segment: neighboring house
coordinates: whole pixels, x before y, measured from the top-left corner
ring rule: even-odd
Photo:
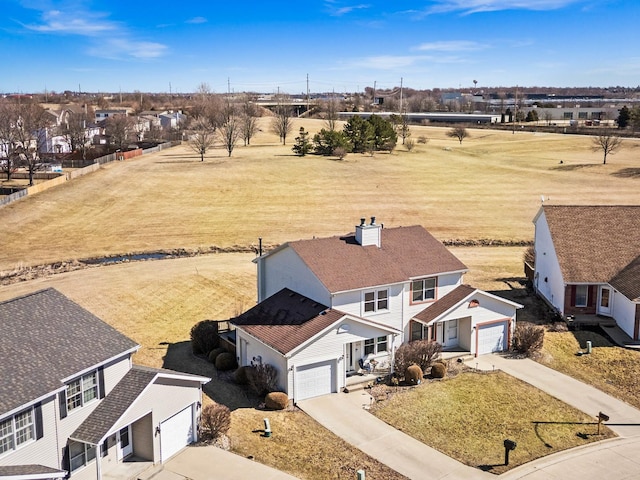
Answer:
[[[640,339],[640,206],[573,206],[543,205],[534,219],[535,229],[535,258],[534,285],[535,291],[563,316],[596,315],[613,318],[622,330],[634,339]]]
[[[163,463],[189,443],[197,440],[197,427],[201,403],[201,385],[211,379],[172,371],[131,365],[131,356],[140,348],[137,344],[54,289],[48,289],[0,303],[0,379],[0,478],[32,480],[68,477],[75,479],[102,479],[130,457],[153,464]]]
[[[129,109],[123,108],[121,109],[103,109],[95,110],[95,122],[97,123],[105,120],[108,118],[119,115],[128,116]]]
[[[178,128],[183,125],[187,122],[187,116],[181,112],[170,112],[159,115],[161,125],[164,130],[170,130]]]
[[[256,259],[258,280],[258,305],[232,320],[236,328],[236,350],[240,365],[268,363],[278,368],[280,388],[295,400],[337,391],[345,386],[346,378],[374,360],[379,368],[392,365],[394,351],[400,344],[411,340],[426,339],[441,343],[444,349],[477,355],[508,349],[515,324],[516,311],[521,305],[465,285],[462,280],[467,267],[421,226],[384,228],[373,219],[369,225],[363,219],[354,232],[345,236],[289,242]]]

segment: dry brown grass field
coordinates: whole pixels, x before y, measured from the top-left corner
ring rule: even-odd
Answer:
[[[532,219],[540,204],[541,194],[555,203],[638,203],[640,199],[640,141],[624,140],[625,147],[602,166],[601,153],[591,151],[590,139],[581,136],[476,130],[461,144],[446,136],[447,127],[412,127],[413,139],[425,135],[430,141],[407,153],[400,145],[393,154],[348,155],[344,161],[318,156],[296,157],[291,152],[292,134],[286,146],[279,145],[275,136],[268,133],[267,119],[263,119],[261,132],[248,147],[238,146],[230,159],[221,148],[211,152],[203,163],[186,145],[128,161],[112,163],[97,172],[0,209],[4,243],[0,253],[0,272],[28,265],[122,253],[179,248],[222,247],[255,245],[259,236],[269,245],[293,239],[340,234],[351,230],[361,216],[375,216],[387,226],[422,224],[440,239],[468,239],[530,240],[533,235]],[[323,126],[320,120],[297,120],[294,132],[300,124],[313,133]]]

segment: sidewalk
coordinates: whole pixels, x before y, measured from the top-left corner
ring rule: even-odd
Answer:
[[[605,424],[618,435],[622,437],[629,437],[640,436],[640,410],[633,407],[595,388],[549,368],[529,359],[516,359],[505,357],[499,354],[491,354],[469,360],[465,363],[470,367],[485,370],[500,369],[506,373],[522,380],[572,406],[596,418],[599,412],[605,413],[611,419]]]
[[[371,404],[372,398],[367,392],[356,391],[348,394],[340,393],[321,396],[298,402],[299,407],[326,428],[369,455],[398,472],[412,479],[430,480],[451,479],[475,480],[497,478],[493,475],[465,465],[416,440],[400,431],[395,429],[368,412],[364,407]]]
[[[271,480],[295,480],[297,478],[267,466],[213,446],[190,446],[172,458],[164,465],[163,469],[152,477],[153,480],[242,480],[250,479]]]

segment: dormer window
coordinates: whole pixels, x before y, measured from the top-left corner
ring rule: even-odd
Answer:
[[[411,286],[412,303],[417,303],[430,301],[435,300],[436,296],[436,290],[437,282],[435,277],[431,277],[433,278],[428,278],[417,280],[412,281]]]
[[[366,292],[364,294],[364,313],[370,313],[377,312],[381,310],[388,310],[388,292],[387,288],[382,290],[378,290]]]

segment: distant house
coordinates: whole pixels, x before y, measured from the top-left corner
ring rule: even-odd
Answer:
[[[543,205],[534,219],[535,229],[535,257],[534,288],[539,295],[564,316],[575,316],[582,315],[610,317],[633,339],[640,339],[640,206],[575,206]]]
[[[0,303],[0,438],[0,479],[29,480],[60,478],[85,479],[118,478],[118,467],[132,457],[146,466],[163,463],[188,444],[197,440],[197,427],[201,403],[201,385],[211,379],[162,369],[155,369],[132,365],[131,356],[139,349],[138,345],[54,289],[48,289]]]
[[[120,109],[101,109],[95,110],[95,123],[97,123],[107,119],[108,118],[119,115],[124,115],[124,116],[128,115],[128,109],[124,108]]]
[[[294,401],[337,391],[345,386],[346,377],[373,363],[379,367],[389,367],[393,362],[394,351],[403,342],[425,339],[441,343],[444,349],[471,355],[479,355],[508,349],[515,324],[516,311],[521,305],[466,285],[462,281],[467,267],[421,226],[384,228],[372,218],[369,224],[362,220],[353,233],[342,236],[289,242],[256,259],[258,279],[258,304],[231,321],[236,325],[236,350],[240,365],[270,363],[278,369],[280,386]]]

